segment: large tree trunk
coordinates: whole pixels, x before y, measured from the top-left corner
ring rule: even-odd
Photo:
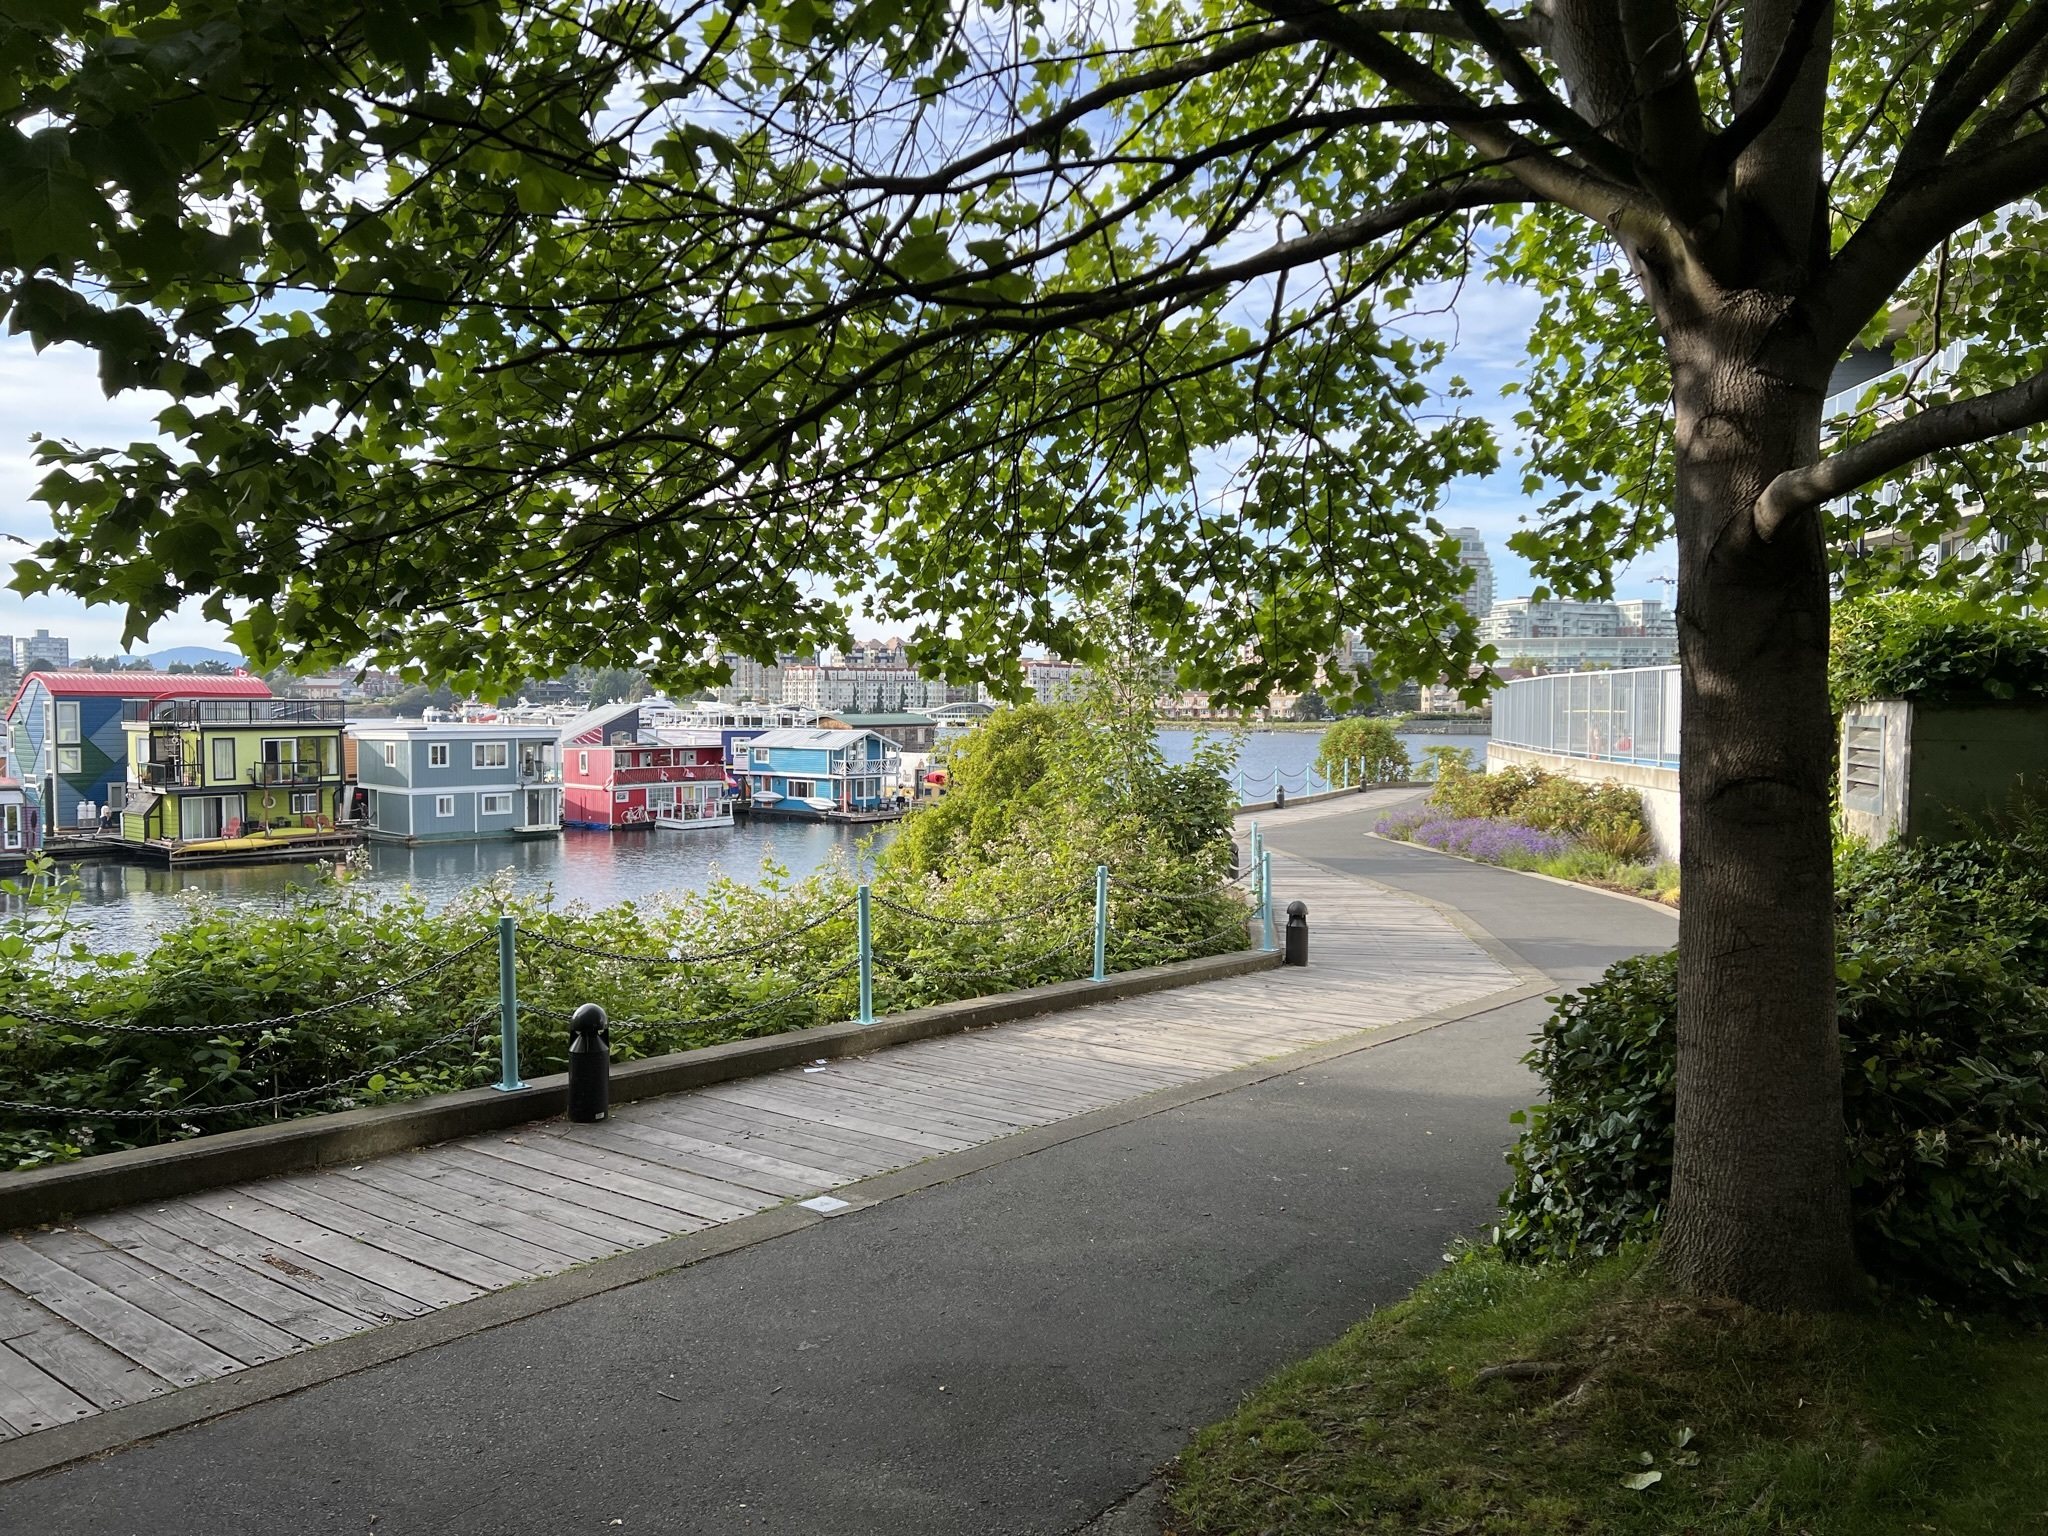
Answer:
[[[1682,1288],[1776,1309],[1836,1307],[1855,1294],[1834,992],[1830,794],[1835,737],[1827,698],[1828,570],[1818,519],[1803,517],[1768,544],[1757,538],[1750,509],[1775,474],[1815,458],[1826,364],[1773,340],[1771,301],[1735,296],[1670,341],[1676,409],[1680,646],[1683,675],[1681,912],[1676,1132],[1672,1194],[1661,1251],[1665,1268]]]

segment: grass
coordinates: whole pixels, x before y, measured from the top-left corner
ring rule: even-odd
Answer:
[[[1454,1264],[1323,1351],[1273,1377],[1231,1418],[1200,1433],[1171,1473],[1170,1533],[1385,1533],[1406,1536],[1603,1536],[1607,1533],[1799,1533],[1803,1536],[1986,1536],[2048,1531],[2048,1335],[2010,1323],[1893,1309],[1817,1318],[1779,1316],[1673,1296],[1638,1250],[1583,1269],[1520,1267],[1487,1255]],[[1483,1377],[1486,1369],[1517,1364],[1524,1369]]]
[[[1650,862],[1621,859],[1581,845],[1549,858],[1510,862],[1507,867],[1525,867],[1547,875],[1631,894],[1676,907],[1679,899],[1679,873],[1675,861]]]

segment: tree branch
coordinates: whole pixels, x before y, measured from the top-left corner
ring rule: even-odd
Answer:
[[[1634,187],[1627,158],[1587,123],[1565,109],[1579,142],[1569,144],[1602,168],[1600,174],[1567,163],[1520,134],[1489,124],[1459,121],[1446,124],[1454,134],[1502,166],[1542,198],[1567,206],[1612,228],[1630,214],[1657,212]],[[1295,22],[1310,34],[1346,52],[1378,75],[1390,88],[1421,104],[1467,109],[1480,105],[1449,79],[1395,45],[1339,7],[1316,0],[1252,0],[1257,7],[1275,17]],[[1560,125],[1532,116],[1556,132]]]
[[[1981,442],[2048,421],[2048,371],[2017,385],[1919,412],[1809,466],[1780,473],[1765,490],[1754,510],[1757,533],[1769,542],[1793,518],[1939,450]]]
[[[1717,179],[1725,175],[1742,153],[1783,110],[1830,9],[1833,0],[1798,0],[1789,31],[1757,95],[1737,112],[1731,121],[1708,142],[1704,157],[1704,174]]]

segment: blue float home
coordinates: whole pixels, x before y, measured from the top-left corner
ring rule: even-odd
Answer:
[[[894,745],[872,730],[791,728],[765,731],[734,751],[744,754],[748,798],[755,810],[813,818],[881,813],[895,806],[901,757]]]
[[[413,844],[557,835],[562,828],[562,796],[557,727],[496,722],[454,723],[399,720],[358,722],[351,727],[362,819],[372,840]]]
[[[8,710],[7,753],[10,774],[18,778],[45,831],[97,830],[102,812],[122,809],[130,779],[128,724],[149,704],[170,699],[207,700],[268,699],[272,692],[260,677],[173,675],[140,669],[105,673],[52,669],[33,671],[24,677]]]

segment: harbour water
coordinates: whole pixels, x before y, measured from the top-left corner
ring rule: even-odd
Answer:
[[[365,849],[368,882],[394,892],[408,885],[435,908],[506,870],[520,891],[596,906],[704,889],[717,873],[753,883],[768,862],[799,878],[837,856],[857,863],[862,845],[871,835],[878,847],[892,828],[844,826],[766,818],[730,827],[673,831],[647,828],[611,833],[566,828],[559,838],[418,846],[372,844]],[[147,950],[163,931],[178,924],[195,896],[250,910],[277,906],[319,876],[311,866],[272,865],[175,871],[122,862],[97,861],[68,866],[81,882],[81,898],[73,913],[86,943],[100,950]],[[1320,732],[1253,731],[1238,737],[1237,766],[1254,792],[1267,792],[1276,771],[1294,793],[1317,752]],[[1484,755],[1485,737],[1403,736],[1417,763],[1425,746],[1453,744]],[[1165,731],[1160,746],[1170,761],[1189,761],[1198,735],[1194,731]]]

